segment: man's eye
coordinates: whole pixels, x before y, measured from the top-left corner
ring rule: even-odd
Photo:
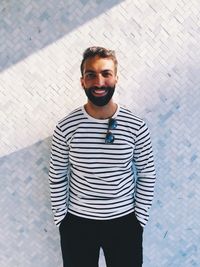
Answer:
[[[87,75],[86,73],[86,78],[91,79],[95,78],[97,76],[93,73],[88,73]]]
[[[102,74],[104,78],[105,77],[109,77],[113,75],[109,72],[106,72]]]

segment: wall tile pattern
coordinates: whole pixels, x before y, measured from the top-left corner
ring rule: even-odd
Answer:
[[[115,49],[119,60],[119,81],[115,97],[120,104],[130,109],[137,115],[144,118],[150,127],[154,150],[158,177],[155,192],[155,197],[149,222],[144,231],[144,267],[188,267],[199,266],[200,260],[199,246],[200,240],[200,193],[199,177],[200,169],[200,126],[199,122],[200,104],[200,74],[200,4],[198,0],[173,0],[165,1],[147,0],[101,1],[97,0],[55,1],[32,0],[8,1],[2,0],[0,7],[0,135],[1,142],[0,153],[1,220],[0,225],[0,267],[62,267],[58,229],[54,226],[50,204],[48,182],[48,172],[51,137],[56,122],[70,111],[84,103],[85,97],[79,82],[80,73],[79,68],[83,50],[90,45],[100,45]],[[100,267],[106,266],[101,253]]]

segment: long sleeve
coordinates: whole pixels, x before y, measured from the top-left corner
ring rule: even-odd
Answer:
[[[56,225],[59,226],[67,211],[68,186],[68,168],[69,164],[68,153],[68,148],[66,140],[59,126],[60,125],[57,125],[53,135],[51,153],[50,165],[49,174],[49,178],[51,197],[51,201],[52,209],[54,216],[54,220]]]
[[[135,144],[134,157],[134,161],[137,173],[136,187],[135,198],[135,212],[140,224],[144,227],[148,220],[149,216],[149,210],[151,207],[154,194],[154,190],[156,175],[155,173],[154,162],[152,147],[149,130],[144,122],[140,128],[137,136]]]

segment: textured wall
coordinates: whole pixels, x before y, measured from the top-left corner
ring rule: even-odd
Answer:
[[[10,1],[2,0],[0,4],[0,134],[1,141],[0,152],[0,189],[1,194],[0,225],[0,267],[62,267],[58,231],[54,225],[50,206],[48,182],[48,170],[51,136],[56,122],[74,108],[83,104],[86,99],[79,84],[79,66],[83,50],[91,45],[100,45],[115,49],[119,60],[119,83],[115,97],[118,102],[146,120],[151,130],[158,176],[155,193],[155,198],[151,212],[150,220],[144,231],[144,267],[182,267],[199,266],[200,260],[199,246],[200,240],[200,187],[199,183],[200,161],[199,115],[200,111],[200,1],[170,0],[166,1],[150,0],[114,0],[110,1],[72,0],[60,1],[28,0]],[[102,256],[100,267],[104,266]]]

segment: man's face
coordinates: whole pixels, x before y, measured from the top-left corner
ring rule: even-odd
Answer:
[[[83,69],[83,75],[81,78],[81,83],[90,102],[91,101],[94,105],[99,106],[103,106],[107,104],[108,104],[111,99],[114,92],[115,86],[117,82],[117,77],[113,60],[109,58],[101,58],[97,56],[95,57],[89,58],[84,62]]]

